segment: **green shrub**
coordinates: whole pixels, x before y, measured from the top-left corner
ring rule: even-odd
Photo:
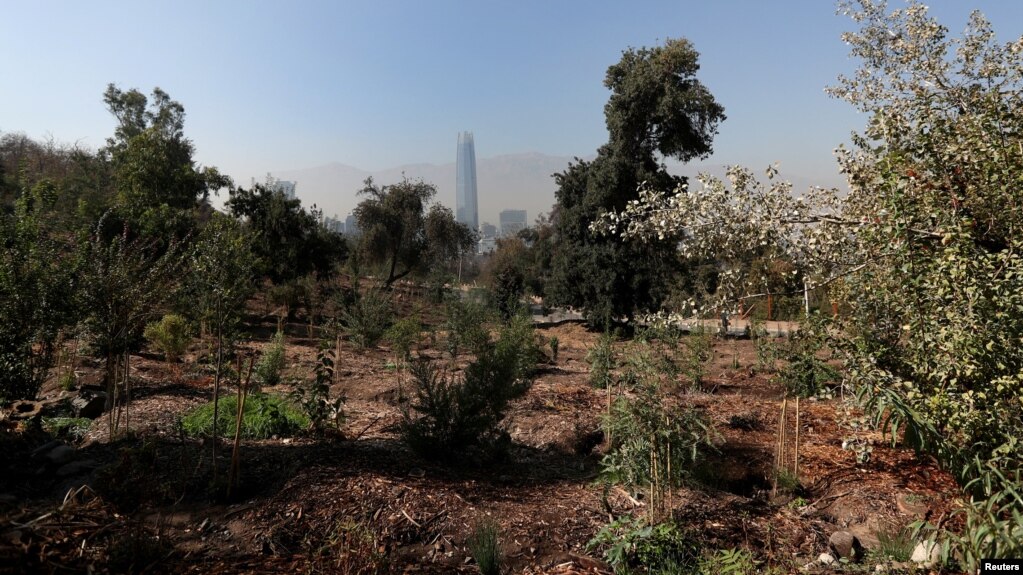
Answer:
[[[690,379],[694,387],[699,387],[706,373],[706,362],[710,359],[713,342],[711,333],[701,327],[696,327],[685,340],[680,360],[682,373]]]
[[[446,322],[448,350],[451,356],[455,357],[461,349],[466,349],[473,353],[480,353],[490,342],[490,337],[488,325],[493,318],[491,313],[483,303],[470,299],[464,300],[456,297],[448,301]]]
[[[144,337],[152,346],[159,349],[164,355],[167,362],[176,362],[186,350],[191,340],[192,332],[187,320],[181,316],[174,314],[167,314],[158,322],[153,322],[146,325],[144,331]]]
[[[246,438],[263,439],[275,436],[282,437],[295,435],[310,426],[309,418],[298,408],[281,396],[261,393],[254,393],[246,398],[241,430],[241,436]],[[213,402],[209,402],[191,411],[182,418],[182,427],[188,435],[196,437],[210,436],[213,428]],[[235,432],[235,422],[237,410],[237,397],[232,395],[221,398],[219,402],[217,430],[221,437],[232,438]]]
[[[354,294],[354,298],[345,304],[341,313],[340,322],[346,329],[354,342],[364,348],[375,346],[381,339],[387,331],[394,319],[393,307],[388,293],[380,289],[369,289],[360,294]]]
[[[498,339],[493,345],[493,351],[500,359],[513,365],[515,370],[513,376],[516,381],[528,380],[535,372],[537,363],[546,360],[542,350],[537,340],[531,316],[525,314],[521,314],[511,318],[509,322],[501,326],[498,335]]]
[[[651,525],[642,519],[626,516],[612,522],[600,530],[594,538],[588,542],[587,549],[591,551],[604,548],[604,557],[617,573],[628,573],[635,568],[643,568],[649,573],[689,573],[697,568],[700,556],[700,548],[694,537],[683,531],[674,522],[667,522]]]
[[[560,339],[556,336],[551,336],[548,341],[549,347],[551,351],[551,359],[553,363],[557,363],[560,344]]]
[[[755,321],[751,336],[757,356],[756,365],[757,370],[769,373],[774,373],[777,369],[777,362],[782,356],[778,345],[770,336],[763,324]]]
[[[521,270],[513,265],[508,265],[495,272],[492,283],[492,297],[495,306],[503,320],[507,320],[519,313],[524,306],[521,300],[525,293],[525,277]]]
[[[467,541],[467,546],[482,575],[499,575],[501,571],[501,564],[502,558],[499,543],[499,529],[496,523],[488,519],[476,525]]]
[[[674,409],[669,413],[655,386],[648,381],[641,381],[637,387],[635,397],[621,396],[614,402],[610,413],[604,417],[605,436],[610,438],[610,447],[601,461],[601,474],[604,481],[647,490],[650,518],[655,518],[666,508],[665,495],[671,493],[672,488],[680,486],[699,460],[702,450],[712,446],[712,434],[706,418],[696,410],[683,408]]]
[[[66,438],[75,441],[80,441],[89,430],[92,424],[93,420],[86,418],[58,417],[43,417],[41,421],[43,430],[58,438]]]
[[[334,370],[334,358],[333,351],[329,349],[321,349],[318,354],[314,380],[306,384],[299,384],[291,396],[296,403],[301,406],[310,420],[314,430],[322,432],[330,422],[336,430],[340,430],[345,418],[343,408],[345,400],[344,396],[330,398],[330,384],[333,380]]]
[[[399,357],[404,360],[410,359],[413,346],[419,343],[422,326],[419,316],[413,315],[395,322],[388,330],[385,337]]]
[[[788,363],[780,372],[780,377],[789,394],[804,398],[818,395],[828,383],[840,381],[840,374],[818,356],[824,345],[823,336],[814,325],[807,323],[801,329],[791,336],[789,350],[786,357]]]
[[[905,526],[899,527],[892,525],[886,525],[876,530],[875,534],[878,540],[878,545],[871,551],[875,557],[897,562],[909,561],[916,544],[911,528]]]
[[[77,376],[73,370],[69,370],[62,373],[61,374],[58,379],[58,384],[59,388],[65,391],[69,391],[75,387],[77,383]]]
[[[281,383],[281,374],[286,363],[285,344],[285,338],[283,332],[278,331],[264,351],[254,369],[256,380],[261,386],[275,386]]]
[[[426,361],[418,360],[412,362],[411,369],[413,388],[411,402],[403,407],[401,430],[402,437],[414,451],[425,456],[442,458],[451,457],[472,448],[480,449],[485,455],[499,455],[508,442],[507,434],[498,427],[510,400],[521,396],[529,388],[529,382],[516,379],[519,368],[517,357],[488,351],[466,366],[459,379],[451,378]]]
[[[614,338],[606,332],[600,336],[596,345],[587,354],[586,358],[590,365],[590,382],[593,387],[604,389],[609,388],[613,380],[613,371],[618,365],[618,360],[613,346]]]
[[[706,556],[699,561],[698,575],[754,575],[759,573],[759,562],[754,559],[753,554],[746,550],[740,549],[721,549]]]

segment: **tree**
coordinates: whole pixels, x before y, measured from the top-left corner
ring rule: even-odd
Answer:
[[[243,218],[251,236],[252,249],[258,260],[257,272],[278,284],[290,282],[314,272],[322,276],[330,275],[335,265],[347,257],[347,245],[343,237],[320,226],[320,212],[314,208],[309,211],[303,208],[299,199],[290,199],[270,181],[266,184],[257,184],[248,190],[242,188],[232,189],[225,206],[234,217]]]
[[[203,229],[193,247],[189,259],[189,273],[185,291],[194,303],[200,320],[212,330],[216,338],[216,350],[214,388],[214,407],[212,441],[214,476],[216,472],[216,447],[219,435],[216,428],[219,406],[218,401],[224,364],[226,343],[235,332],[246,302],[253,290],[253,270],[255,259],[250,248],[250,238],[238,221],[226,215],[215,214]]]
[[[811,286],[828,286],[849,311],[832,325],[832,344],[844,355],[848,379],[857,384],[859,396],[894,438],[904,428],[906,441],[934,453],[960,479],[972,497],[962,511],[970,533],[949,537],[971,572],[981,557],[1019,556],[1023,524],[1019,486],[1023,465],[1023,356],[1023,282],[1021,189],[1023,178],[1023,39],[998,45],[990,25],[978,12],[972,15],[962,38],[955,39],[916,2],[890,13],[883,1],[841,1],[840,8],[861,26],[843,37],[862,64],[854,76],[842,78],[830,91],[869,115],[865,131],[853,137],[853,149],[839,149],[839,162],[849,181],[849,194],[843,197],[834,190],[811,189],[805,196],[793,197],[790,184],[776,181],[771,168],[766,185],[742,167],[729,170],[730,185],[708,178],[699,189],[642,190],[639,200],[597,222],[594,227],[641,240],[669,236],[682,238],[682,253],[712,255],[725,264],[719,296],[734,299],[742,282],[743,269],[728,264],[760,246],[771,245],[797,266]]]
[[[645,182],[663,189],[672,189],[684,181],[667,173],[660,157],[672,157],[684,161],[706,156],[711,152],[711,140],[724,116],[723,109],[696,78],[698,53],[686,39],[670,40],[660,47],[626,50],[619,62],[608,69],[605,85],[613,92],[605,108],[609,139],[591,163],[579,160],[555,178],[558,187],[552,272],[545,289],[550,303],[583,307],[590,324],[603,328],[619,318],[631,317],[636,310],[657,307],[667,294],[660,286],[670,285],[682,268],[671,240],[625,245],[590,233],[589,224],[604,212],[623,209],[630,200],[636,199],[638,184]]]
[[[435,205],[427,212],[426,207],[437,191],[433,184],[405,179],[400,183],[388,186],[378,186],[369,178],[360,194],[369,196],[356,207],[354,214],[362,234],[360,238],[360,253],[369,264],[383,268],[385,287],[389,287],[396,281],[416,271],[428,270],[433,266],[445,265],[472,246],[474,242],[473,234],[466,226],[455,221],[449,209]]]
[[[123,391],[126,405],[130,402],[130,387],[129,368],[130,352],[139,345],[145,324],[156,315],[158,308],[170,299],[177,287],[182,262],[180,244],[174,242],[164,245],[154,240],[130,236],[126,227],[118,235],[106,227],[119,224],[102,218],[88,241],[83,244],[82,256],[85,272],[81,277],[83,306],[86,311],[85,324],[96,348],[105,358],[105,377],[107,392],[107,411],[117,405],[118,391]],[[116,420],[111,410],[110,420],[111,436],[119,425],[119,412]],[[129,427],[127,415],[125,425]]]
[[[19,398],[34,398],[51,367],[59,331],[76,321],[76,288],[74,279],[79,267],[68,245],[46,229],[42,223],[48,218],[56,198],[53,183],[43,181],[21,193],[11,214],[0,214],[0,401]]]
[[[39,143],[22,134],[8,133],[0,136],[0,205],[12,211],[16,199],[24,192],[45,181],[53,190],[53,203],[47,209],[47,218],[42,223],[48,231],[82,230],[94,224],[104,212],[112,206],[112,177],[108,163],[98,154],[76,144],[72,145],[60,144],[51,139]]]
[[[196,166],[193,159],[194,145],[184,135],[184,107],[159,88],[154,88],[150,99],[135,89],[124,92],[111,83],[104,94],[104,102],[118,123],[113,136],[108,139],[105,152],[111,159],[119,202],[128,220],[138,227],[137,231],[155,237],[182,236],[193,230],[191,210],[207,200],[210,192],[230,185],[230,179],[222,175],[214,168]]]

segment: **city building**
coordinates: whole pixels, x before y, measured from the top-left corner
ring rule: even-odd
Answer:
[[[353,214],[349,214],[345,219],[344,228],[344,233],[349,236],[358,236],[360,232],[357,222],[357,220]]]
[[[481,237],[478,241],[477,253],[481,255],[491,253],[495,251],[497,246],[497,242],[496,238],[492,237]]]
[[[495,238],[497,235],[497,227],[492,224],[488,222],[481,223],[480,232],[480,236],[483,238]]]
[[[456,157],[456,221],[464,224],[474,231],[479,230],[476,164],[473,134],[469,132],[461,132],[458,137]]]
[[[296,194],[297,182],[280,180],[267,173],[266,180],[264,186],[272,190],[278,191],[284,194],[287,199],[296,199]],[[257,185],[255,178],[251,178],[251,184],[253,188]]]
[[[508,209],[500,212],[499,219],[502,237],[514,236],[520,231],[528,227],[527,220],[527,212],[524,210],[518,210]]]
[[[296,191],[297,183],[292,181],[276,180],[276,189],[284,194],[286,198],[291,199],[296,199]]]
[[[334,233],[343,234],[345,233],[345,222],[336,217],[323,216],[321,222],[324,228]]]

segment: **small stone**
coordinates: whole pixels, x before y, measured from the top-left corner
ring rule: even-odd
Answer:
[[[836,559],[830,554],[825,552],[820,554],[817,561],[821,564],[826,565],[830,565],[835,563]]]
[[[90,472],[98,466],[97,462],[93,460],[83,460],[68,463],[62,466],[55,472],[58,477],[66,477],[76,475],[83,473]]]
[[[911,562],[920,564],[926,567],[932,567],[937,565],[940,561],[941,552],[940,547],[934,542],[928,541],[924,541],[918,543],[914,549],[911,558]]]
[[[859,540],[853,534],[848,531],[839,531],[832,533],[829,539],[829,548],[836,559],[847,559],[854,562],[863,556],[863,549]]]
[[[55,439],[46,443],[32,451],[31,456],[33,458],[41,458],[45,456],[49,451],[58,446],[63,444],[61,441]]]
[[[105,409],[107,396],[104,392],[94,393],[88,390],[82,390],[71,402],[71,406],[76,416],[82,418],[95,419],[101,416]]]
[[[74,458],[75,452],[74,448],[66,445],[59,445],[46,454],[46,458],[52,465],[62,465],[69,462]]]

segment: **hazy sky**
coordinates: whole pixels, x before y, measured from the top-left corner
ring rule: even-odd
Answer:
[[[533,151],[554,155],[588,156],[607,139],[602,110],[609,94],[602,84],[605,71],[627,47],[651,46],[669,37],[689,37],[702,56],[699,77],[725,108],[728,117],[715,142],[711,165],[742,163],[758,169],[778,160],[786,171],[832,186],[840,182],[831,150],[865,122],[847,104],[827,97],[822,89],[855,66],[839,36],[854,25],[827,0],[745,1],[476,0],[254,1],[92,1],[0,0],[0,130],[99,148],[115,126],[101,99],[107,83],[148,92],[158,85],[186,107],[186,135],[195,142],[198,162],[218,167],[241,183],[269,172],[339,162],[370,170],[415,163],[452,163],[459,130],[474,131],[478,157]],[[962,30],[971,7],[986,13],[1003,41],[1023,32],[1023,2],[943,0],[931,3],[933,13],[956,34]]]

